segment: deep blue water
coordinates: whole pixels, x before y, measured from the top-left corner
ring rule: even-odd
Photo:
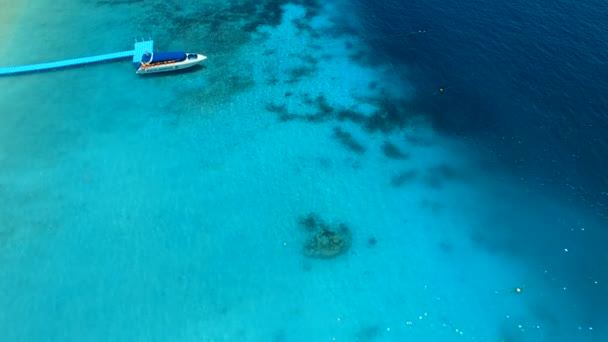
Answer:
[[[402,1],[393,0],[380,2],[367,1],[358,3],[367,18],[363,26],[370,35],[379,38],[369,39],[379,57],[407,69],[407,78],[416,80],[417,94],[414,106],[432,118],[434,126],[446,133],[466,137],[489,153],[484,157],[505,168],[532,187],[541,188],[574,202],[588,206],[600,215],[606,217],[608,202],[608,173],[602,171],[607,168],[608,140],[605,133],[608,128],[608,103],[605,93],[608,88],[608,71],[606,67],[608,36],[608,16],[603,1],[578,2],[563,0],[549,2],[543,1],[446,0]],[[418,30],[427,31],[419,34],[403,35]],[[436,92],[441,87],[446,88],[443,93]]]

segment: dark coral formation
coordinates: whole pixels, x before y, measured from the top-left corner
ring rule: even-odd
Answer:
[[[337,114],[337,120],[340,121],[350,121],[357,124],[362,125],[366,122],[367,118],[366,116],[353,110],[347,109],[342,109],[344,110],[340,110]]]
[[[331,226],[327,224],[316,214],[311,213],[306,216],[299,219],[299,223],[309,232],[314,235],[305,242],[303,253],[307,257],[323,259],[333,258],[344,253],[350,248],[352,241],[352,236],[350,230],[345,224],[341,223],[333,231]]]
[[[322,95],[319,95],[316,99],[316,103],[319,109],[321,115],[326,116],[328,116],[332,114],[334,110],[334,108],[329,105],[326,98]]]
[[[408,159],[409,155],[408,154],[403,152],[395,145],[388,141],[385,141],[385,142],[382,147],[382,149],[386,157],[393,159]]]
[[[408,108],[407,102],[406,100],[372,99],[368,101],[378,107],[378,110],[369,117],[366,117],[363,127],[369,132],[373,132],[390,133],[401,127],[407,126],[415,116]]]
[[[279,114],[280,121],[287,121],[300,119],[312,123],[334,120],[341,122],[349,121],[358,125],[365,131],[369,133],[390,133],[398,129],[407,125],[415,117],[407,109],[406,104],[394,101],[366,99],[366,101],[361,101],[362,104],[371,104],[379,107],[372,115],[365,115],[349,108],[335,108],[330,105],[324,95],[319,95],[315,100],[308,98],[307,93],[302,96],[302,104],[309,106],[316,106],[317,110],[315,114],[309,115],[299,115],[293,114],[287,115]],[[315,67],[301,66],[288,71],[289,77],[286,83],[295,83],[315,72]],[[403,153],[403,159],[407,159],[407,154]]]
[[[230,7],[229,12],[242,14],[246,24],[241,28],[247,32],[253,32],[260,26],[266,25],[276,27],[281,23],[283,14],[282,6],[289,3],[300,5],[307,9],[307,14],[304,19],[300,19],[295,25],[301,30],[310,30],[310,25],[307,23],[318,13],[320,6],[320,2],[316,0],[293,0],[289,1],[283,0],[270,0],[268,1],[242,1],[244,2],[235,1]]]
[[[311,212],[307,215],[299,218],[298,220],[299,224],[305,228],[308,232],[314,232],[320,228],[325,226],[325,224],[321,218],[316,214]]]
[[[279,114],[287,114],[287,106],[284,104],[283,104],[270,103],[266,105],[265,109],[270,112],[273,112]]]
[[[335,127],[333,130],[334,132],[334,136],[340,143],[351,151],[360,154],[364,153],[367,149],[357,141],[355,139],[350,133],[343,130],[339,127]]]
[[[271,112],[278,114],[279,120],[283,122],[289,121],[300,120],[311,123],[319,123],[331,119],[334,115],[334,108],[330,106],[325,98],[321,95],[314,99],[310,98],[310,94],[304,93],[299,96],[303,104],[310,106],[316,105],[317,109],[316,113],[306,114],[295,114],[288,111],[285,105],[279,105],[272,103],[266,105],[266,109]],[[293,92],[287,92],[283,95],[286,97],[294,96]]]
[[[289,79],[285,82],[289,84],[298,82],[307,77],[308,77],[317,71],[317,69],[318,68],[305,65],[295,67],[291,69],[287,72],[289,76]]]

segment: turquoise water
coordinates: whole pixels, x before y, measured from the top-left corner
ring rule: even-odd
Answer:
[[[208,56],[203,67],[185,72],[148,77],[137,76],[129,60],[61,70],[0,78],[0,341],[583,341],[602,340],[607,336],[602,323],[606,256],[594,242],[606,239],[597,219],[580,207],[551,198],[484,164],[467,141],[441,136],[424,116],[402,104],[417,96],[419,89],[385,59],[369,60],[368,36],[357,35],[351,28],[360,20],[345,3],[334,1],[318,7],[314,1],[286,4],[274,2],[172,2],[112,1],[84,2],[64,1],[24,5],[2,57],[2,67],[130,49],[134,38],[153,37],[156,49],[200,52]],[[312,259],[301,253],[311,234],[298,221],[312,211],[330,225],[345,224],[352,233],[352,245],[346,253],[330,259]],[[408,124],[389,130],[396,105]],[[552,236],[530,227],[554,227]]]

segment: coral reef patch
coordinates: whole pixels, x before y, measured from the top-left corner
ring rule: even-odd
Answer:
[[[357,141],[355,139],[350,133],[343,130],[340,127],[336,126],[333,130],[335,138],[345,147],[349,150],[355,153],[360,154],[364,153],[367,149]]]
[[[388,141],[385,141],[385,142],[382,147],[385,156],[391,159],[400,159],[404,160],[409,158],[408,154],[403,152],[395,145]]]
[[[334,227],[324,222],[319,216],[314,213],[309,213],[308,215],[299,218],[299,224],[308,232],[313,235],[305,241],[302,253],[306,256],[311,258],[326,259],[333,258],[345,253],[350,248],[352,241],[352,236],[349,228],[343,222]]]

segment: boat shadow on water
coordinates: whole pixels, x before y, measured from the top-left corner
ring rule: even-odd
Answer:
[[[185,74],[194,73],[202,69],[206,69],[206,65],[199,64],[183,69],[174,70],[167,72],[160,72],[156,73],[144,74],[136,75],[142,78],[152,78],[161,77],[165,78],[174,76],[183,75]]]

